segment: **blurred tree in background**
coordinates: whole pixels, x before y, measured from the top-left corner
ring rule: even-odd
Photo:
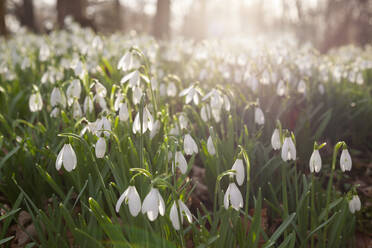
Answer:
[[[36,0],[0,0],[0,33],[5,34],[7,29],[14,33],[14,27],[22,26],[34,32],[46,32],[58,27],[63,29],[65,17],[70,16],[82,26],[92,28],[99,33],[125,32],[134,31],[138,33],[145,33],[154,35],[158,39],[166,39],[179,36],[200,40],[210,37],[219,38],[238,36],[282,35],[286,33],[295,35],[301,43],[310,42],[321,51],[325,52],[334,47],[352,43],[359,45],[364,45],[372,41],[372,0],[260,0],[148,0]]]

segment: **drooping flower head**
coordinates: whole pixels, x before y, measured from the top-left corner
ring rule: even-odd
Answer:
[[[62,165],[63,165],[65,169],[69,172],[76,168],[77,160],[76,155],[71,145],[69,144],[65,144],[59,153],[56,160],[56,169],[59,170],[61,169]]]
[[[136,186],[129,186],[123,193],[118,200],[115,208],[116,212],[119,212],[121,205],[124,201],[124,203],[129,205],[129,210],[132,216],[134,216],[134,217],[138,215],[141,209],[141,200],[139,195],[135,187]]]

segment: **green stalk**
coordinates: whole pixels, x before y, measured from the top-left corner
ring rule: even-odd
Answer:
[[[284,211],[284,215],[283,219],[286,219],[288,216],[288,207],[287,190],[287,182],[286,167],[286,163],[284,163],[282,167],[282,196]],[[284,239],[288,238],[287,237],[287,231],[285,231],[284,234]]]
[[[311,179],[311,230],[314,230],[316,224],[315,221],[316,216],[315,205],[315,194],[314,179],[314,175],[312,172]],[[311,238],[311,248],[315,247],[314,246],[314,235],[312,235]]]
[[[339,148],[343,145],[345,145],[345,142],[341,141],[337,143],[334,148],[332,160],[332,165],[330,179],[327,188],[326,208],[326,210],[325,222],[327,222],[328,218],[328,210],[330,201],[332,184],[333,184],[334,171],[335,171],[337,155]],[[323,236],[323,247],[326,247],[327,230],[327,226],[324,227]]]

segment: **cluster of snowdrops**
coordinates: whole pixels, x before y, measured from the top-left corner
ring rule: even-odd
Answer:
[[[139,141],[139,162],[129,172],[133,174],[124,192],[118,197],[115,209],[119,214],[125,202],[131,215],[146,214],[150,222],[169,212],[169,218],[175,230],[182,229],[184,214],[190,224],[195,219],[186,202],[172,186],[178,176],[190,173],[195,156],[204,149],[211,157],[218,155],[217,143],[221,142],[213,126],[223,122],[232,108],[239,99],[235,92],[224,88],[223,82],[231,82],[231,87],[246,87],[254,94],[267,85],[275,89],[276,96],[287,97],[294,91],[298,94],[306,96],[309,90],[316,90],[319,95],[325,94],[327,84],[331,82],[337,84],[345,80],[358,85],[364,85],[363,71],[372,67],[372,58],[355,56],[361,52],[354,48],[341,50],[331,56],[321,56],[308,47],[296,50],[294,44],[283,41],[265,46],[261,44],[254,49],[244,46],[242,41],[232,40],[227,45],[222,42],[208,42],[197,44],[189,41],[179,40],[167,43],[158,43],[148,37],[126,37],[125,43],[119,35],[101,37],[73,26],[70,32],[56,32],[47,37],[29,36],[29,47],[22,47],[23,41],[18,35],[5,45],[0,45],[0,50],[4,51],[0,71],[5,80],[15,80],[17,71],[38,67],[42,68],[39,82],[34,82],[28,100],[29,110],[34,113],[46,110],[53,119],[62,120],[68,116],[76,121],[80,131],[72,138],[83,139],[90,134],[97,142],[88,145],[94,148],[96,159],[110,158],[110,150],[118,138],[111,127],[125,122]],[[216,180],[220,181],[225,176],[229,178],[229,183],[223,191],[223,206],[227,210],[231,207],[239,212],[245,205],[240,188],[245,183],[249,184],[249,159],[242,147],[230,169],[221,174]],[[166,177],[155,180],[144,154],[146,148],[143,142],[144,136],[150,139],[162,135],[172,143],[166,155],[167,164]],[[278,120],[275,128],[271,130],[271,148],[279,151],[283,162],[296,161],[296,141],[294,133],[285,129]],[[197,111],[201,120],[211,126],[208,137],[193,137],[191,130],[197,128],[185,111],[174,108],[167,127],[162,122],[162,106],[174,104],[174,98]],[[56,156],[55,169],[70,172],[80,165],[71,142],[66,142]],[[342,149],[338,164],[343,173],[352,170],[352,160],[346,143],[342,141],[335,145],[335,158]],[[308,163],[310,173],[321,173],[322,159],[319,150],[327,144],[314,142],[314,149]],[[258,98],[252,100],[254,123],[258,129],[266,123],[267,118]],[[138,176],[150,179],[150,190],[142,201],[135,185]],[[361,210],[361,202],[354,187],[347,197],[350,213]],[[164,201],[162,194],[165,185],[170,185],[172,199]],[[186,57],[188,62],[180,69],[171,67],[182,62]],[[71,141],[71,136],[63,132],[60,136]],[[315,88],[309,88],[309,81],[317,81]],[[331,171],[336,169],[334,160]],[[110,82],[104,80],[111,76]],[[109,74],[114,71],[116,76]]]

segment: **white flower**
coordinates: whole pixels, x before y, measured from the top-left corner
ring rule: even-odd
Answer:
[[[122,121],[126,122],[129,118],[129,114],[128,110],[127,103],[121,103],[119,109],[119,117],[120,121]]]
[[[159,120],[156,120],[153,125],[152,130],[150,132],[150,139],[153,139],[158,132],[159,132],[161,124]]]
[[[211,155],[215,155],[216,153],[212,138],[211,137],[210,135],[207,141],[207,149],[209,154]]]
[[[195,105],[198,105],[199,103],[199,97],[200,93],[192,84],[190,87],[185,89],[180,92],[179,96],[186,96],[185,103],[188,104],[192,101],[193,101]]]
[[[169,133],[170,135],[177,136],[181,133],[180,132],[179,128],[177,124],[175,124],[174,128],[173,126]]]
[[[201,114],[201,119],[205,122],[207,122],[211,117],[211,110],[209,105],[207,104],[208,105],[204,105],[201,109],[200,116]]]
[[[111,124],[109,120],[105,117],[100,118],[102,119],[98,119],[93,123],[91,123],[91,130],[96,136],[100,137],[102,132],[102,130],[107,130],[111,131]],[[107,131],[103,131],[106,137],[108,137],[110,134],[111,133]]]
[[[163,216],[165,212],[165,204],[163,199],[159,191],[155,188],[151,188],[150,192],[148,193],[143,202],[142,207],[142,212],[143,214],[147,213],[147,216],[150,221],[154,221],[157,217],[159,213]]]
[[[216,108],[212,108],[212,113],[213,117],[217,123],[219,122],[221,118],[220,117],[221,109]]]
[[[304,94],[306,93],[306,85],[304,81],[302,80],[301,80],[298,85],[297,90],[299,93]]]
[[[245,178],[245,174],[243,162],[241,159],[237,159],[234,163],[231,169],[236,171],[235,173],[236,179],[239,185],[241,186],[243,183]]]
[[[284,140],[283,146],[282,147],[281,156],[283,160],[283,161],[294,160],[296,159],[296,149],[291,137],[286,137]]]
[[[90,96],[86,96],[84,101],[83,106],[84,112],[85,114],[90,113],[92,112],[94,107],[93,105],[93,101]]]
[[[51,117],[56,118],[59,114],[59,109],[60,108],[56,107],[51,111],[50,115]]]
[[[187,155],[192,155],[193,153],[197,154],[198,152],[198,148],[196,143],[192,137],[188,134],[186,134],[184,138],[184,150]]]
[[[181,224],[183,224],[183,216],[179,217],[179,211],[178,211],[176,202],[174,202],[171,208],[170,213],[170,219],[174,228],[179,231],[180,227],[179,219],[181,219]],[[192,215],[190,211],[184,203],[180,200],[178,200],[178,203],[180,210],[182,216],[183,212],[186,216],[189,223],[192,223]]]
[[[235,183],[230,183],[228,187],[224,196],[224,205],[225,209],[228,209],[230,204],[235,210],[239,211],[239,209],[243,207],[243,198],[241,193]]]
[[[139,87],[133,87],[132,91],[133,90],[132,98],[133,96],[133,102],[135,105],[139,103],[140,103],[142,95],[143,95],[142,89]]]
[[[151,131],[153,127],[153,118],[148,109],[147,106],[143,109],[143,118],[142,133],[145,133],[147,130]],[[133,133],[141,132],[141,126],[140,117],[140,113],[138,112],[135,118],[132,129]]]
[[[137,62],[134,56],[129,51],[124,54],[124,55],[119,61],[117,67],[118,70],[127,71],[136,68],[137,64]]]
[[[263,125],[265,121],[264,115],[262,110],[260,109],[262,108],[256,107],[255,110],[255,123],[257,123],[259,125]]]
[[[226,96],[228,95],[223,95],[223,97],[224,107],[226,111],[230,111],[231,105],[228,97]]]
[[[96,94],[102,98],[104,98],[107,94],[107,90],[104,85],[102,85],[97,79],[95,82],[95,86]]]
[[[52,91],[50,100],[52,108],[53,107],[57,105],[57,104],[61,104],[64,108],[66,105],[66,100],[64,96],[59,88],[55,87]]]
[[[137,216],[141,209],[141,202],[140,197],[135,187],[136,186],[129,186],[123,193],[118,200],[115,208],[117,213],[118,212],[119,212],[121,205],[123,202],[124,200],[125,204],[128,204],[129,206],[129,210],[132,216]]]
[[[69,106],[73,103],[74,99],[75,98],[79,99],[80,97],[81,92],[81,88],[80,81],[78,79],[73,79],[68,87],[66,92],[67,96],[67,101]]]
[[[343,149],[342,153],[341,154],[340,161],[340,165],[341,169],[343,172],[348,171],[350,171],[352,167],[352,162],[351,157],[347,149]]]
[[[122,102],[124,98],[124,95],[119,91],[115,100],[114,105],[114,109],[115,111],[119,110],[120,106],[120,105]]]
[[[120,83],[123,84],[129,81],[129,84],[128,84],[130,88],[137,87],[141,86],[140,85],[140,75],[139,71],[136,70],[126,75],[121,79]]]
[[[76,168],[77,160],[76,155],[71,145],[69,144],[65,144],[59,153],[56,160],[56,169],[59,170],[61,169],[62,163],[64,167],[68,172],[69,172]]]
[[[167,91],[167,95],[171,97],[172,97],[176,96],[177,92],[177,90],[176,85],[172,82],[168,84]]]
[[[97,142],[95,146],[95,153],[97,158],[103,158],[105,154],[106,150],[106,142],[104,138],[102,137],[100,137]]]
[[[175,161],[172,165],[172,172],[174,173],[175,166],[176,168],[177,166],[180,170],[182,174],[185,174],[187,170],[187,162],[185,158],[182,153],[183,152],[177,151],[175,154]]]
[[[73,116],[76,120],[76,118],[81,118],[82,116],[82,110],[80,105],[78,101],[75,101],[73,105]]]
[[[276,128],[273,133],[271,139],[271,144],[274,150],[279,150],[281,147],[281,143],[279,130]]]
[[[312,154],[310,158],[309,166],[312,173],[315,171],[317,173],[319,172],[322,166],[322,162],[320,154],[318,149],[315,149]]]
[[[277,93],[279,96],[283,96],[285,94],[286,88],[284,83],[281,79],[278,83],[277,88]]]
[[[100,96],[101,95],[95,95],[94,99],[99,105],[103,112],[108,111],[107,104],[105,98]]]
[[[188,122],[187,119],[184,114],[181,114],[179,117],[179,125],[181,130],[183,129],[187,129]]]
[[[32,94],[29,99],[29,107],[31,112],[36,112],[41,110],[43,106],[43,103],[42,98],[40,92],[38,92],[33,94]]]
[[[352,214],[356,213],[354,212],[356,211],[360,211],[361,207],[361,202],[358,196],[359,195],[353,195],[352,199],[349,202],[349,209]]]

